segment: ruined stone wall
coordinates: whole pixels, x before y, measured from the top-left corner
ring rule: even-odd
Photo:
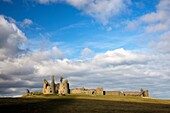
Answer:
[[[85,92],[85,94],[93,95],[96,94],[95,91],[95,89],[86,89]]]
[[[52,76],[52,80],[50,85],[47,81],[48,80],[44,80],[43,90],[43,94],[71,94],[69,93],[74,94],[81,94],[96,95],[110,95],[125,96],[141,96],[148,97],[149,95],[149,91],[147,90],[143,91],[143,89],[140,90],[140,92],[132,92],[130,91],[131,92],[126,91],[128,92],[114,91],[104,91],[103,88],[89,89],[85,89],[84,87],[80,88],[75,88],[70,90],[69,87],[68,79],[67,81],[66,79],[63,83],[63,78],[61,75],[60,79],[60,83],[55,84],[54,76]]]
[[[121,96],[121,92],[119,91],[105,91],[105,95],[110,95]]]
[[[72,94],[93,94],[91,93],[95,91],[95,89],[87,89],[77,88],[73,88],[75,89],[71,89],[70,92]]]
[[[59,90],[58,92],[60,84],[58,83],[56,84],[55,85],[55,93],[57,93],[58,95]]]
[[[146,90],[144,91],[143,92],[143,96],[145,97],[149,97],[149,92],[150,91]]]
[[[79,88],[73,88],[75,89],[71,89],[70,92],[72,94],[81,94],[82,90]]]
[[[51,94],[55,94],[55,83],[54,76],[53,74],[52,79],[50,86],[50,92]]]
[[[70,92],[72,94],[82,94],[95,95],[103,95],[103,88],[91,89],[75,88],[73,89],[71,89]]]
[[[43,94],[50,94],[50,84],[46,81],[48,80],[44,80],[43,89]]]
[[[58,92],[59,90],[58,94],[64,94],[63,87],[63,83],[60,82],[59,88]]]
[[[69,84],[67,80],[63,81],[65,82],[60,82],[58,93],[59,94],[69,94],[70,90],[69,92],[70,88],[69,90]]]
[[[73,88],[75,89],[71,89],[70,92],[72,94],[86,94],[86,91],[80,88]]]
[[[141,92],[123,92],[123,95],[126,96],[143,96],[143,93]]]
[[[44,79],[43,89],[42,93],[45,94],[55,94],[56,92],[56,85],[54,80],[54,76],[52,76],[52,81],[50,85],[46,79]]]
[[[47,87],[43,89],[43,94],[51,94],[50,90],[50,86],[45,86]]]
[[[96,91],[96,95],[104,95],[104,93],[103,88],[97,88]]]

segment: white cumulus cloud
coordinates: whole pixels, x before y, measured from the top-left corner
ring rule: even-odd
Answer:
[[[20,49],[20,43],[21,45],[24,41],[28,40],[27,39],[24,33],[13,23],[8,22],[3,15],[0,15],[0,59],[4,59],[4,58],[16,56],[19,52],[22,52],[22,49]]]
[[[168,0],[160,0],[157,6],[156,7],[156,11],[148,13],[139,17],[135,20],[131,21],[128,22],[127,28],[134,29],[138,28],[138,27],[143,25],[144,26],[144,30],[149,33],[153,33],[160,32],[168,31],[170,28],[170,18],[169,20],[170,16],[170,1]]]
[[[38,0],[38,3],[43,4],[55,3],[62,2],[66,3],[70,5],[71,5],[79,10],[81,10],[83,13],[88,15],[92,17],[103,24],[104,25],[108,24],[110,19],[115,16],[120,14],[120,13],[126,9],[127,5],[128,5],[132,2],[129,0]]]

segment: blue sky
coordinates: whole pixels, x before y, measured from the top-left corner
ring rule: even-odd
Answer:
[[[106,49],[113,49],[121,47],[125,47],[127,48],[134,49],[138,46],[132,36],[138,35],[144,33],[139,31],[132,32],[127,30],[124,25],[126,21],[135,19],[139,16],[143,15],[144,13],[151,12],[155,10],[154,5],[159,1],[148,2],[144,3],[140,1],[135,2],[139,5],[134,5],[135,3],[129,5],[130,9],[127,9],[121,12],[121,13],[109,18],[107,18],[109,22],[104,26],[102,22],[97,19],[90,16],[81,10],[77,10],[77,8],[68,4],[62,2],[60,3],[55,2],[51,3],[42,4],[37,1],[15,1],[9,3],[1,1],[2,6],[0,10],[2,14],[11,17],[17,21],[22,22],[26,18],[30,19],[33,23],[29,27],[25,28],[20,28],[26,35],[28,39],[34,39],[38,38],[37,41],[42,36],[52,42],[63,42],[69,45],[71,44],[82,45],[87,42],[95,42],[95,43],[99,42],[99,44],[102,42],[112,41],[111,47],[100,49],[102,48],[95,48],[89,45],[89,47],[94,49],[94,51],[101,52],[106,51]],[[80,48],[75,47],[76,50],[86,48],[84,46]],[[130,41],[134,40],[131,44],[127,44],[126,41]]]
[[[87,0],[1,0],[0,3],[0,59],[0,96],[12,96],[24,94],[24,88],[29,88],[32,90],[41,91],[41,85],[44,78],[50,79],[50,77],[53,73],[57,78],[61,74],[71,82],[71,87],[82,87],[82,85],[89,88],[94,88],[100,86],[107,90],[119,90],[123,91],[130,90],[135,91],[141,89],[139,88],[149,89],[151,97],[160,98],[170,98],[169,91],[170,69],[169,71],[170,63],[169,61],[170,51],[169,47],[170,43],[169,37],[170,33],[170,23],[169,14],[170,10],[169,6],[170,4],[169,0]],[[23,80],[27,81],[24,84]]]

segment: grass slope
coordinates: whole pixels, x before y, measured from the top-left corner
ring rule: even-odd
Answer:
[[[81,95],[69,95],[65,96],[47,95],[43,95],[39,96],[30,96],[22,98],[1,98],[0,101],[0,113],[6,112],[7,113],[58,113],[95,113],[93,112],[100,113],[170,113],[170,100],[163,100],[147,98],[135,97],[130,97],[110,96],[101,96]]]

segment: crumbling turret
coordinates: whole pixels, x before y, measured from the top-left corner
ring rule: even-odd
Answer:
[[[60,83],[62,83],[63,79],[62,74],[60,77]]]
[[[50,93],[51,91],[51,94],[55,94],[55,83],[54,76],[53,74],[52,79],[50,87],[51,86],[50,90],[51,89]]]
[[[69,85],[68,80],[66,80],[63,82],[62,83],[63,77],[61,75],[60,80],[59,93],[60,94],[68,94],[69,92]]]
[[[146,90],[144,91],[143,92],[143,96],[145,97],[149,97],[149,92],[150,91]]]
[[[43,90],[43,94],[49,94],[50,92],[50,85],[46,79],[44,79]]]
[[[68,80],[65,80],[63,83],[63,78],[64,77],[60,76],[60,83],[55,84],[55,81],[54,76],[53,74],[51,84],[48,83],[47,80],[44,80],[43,93],[44,94],[57,94],[55,93],[60,94],[68,94],[70,92]]]

